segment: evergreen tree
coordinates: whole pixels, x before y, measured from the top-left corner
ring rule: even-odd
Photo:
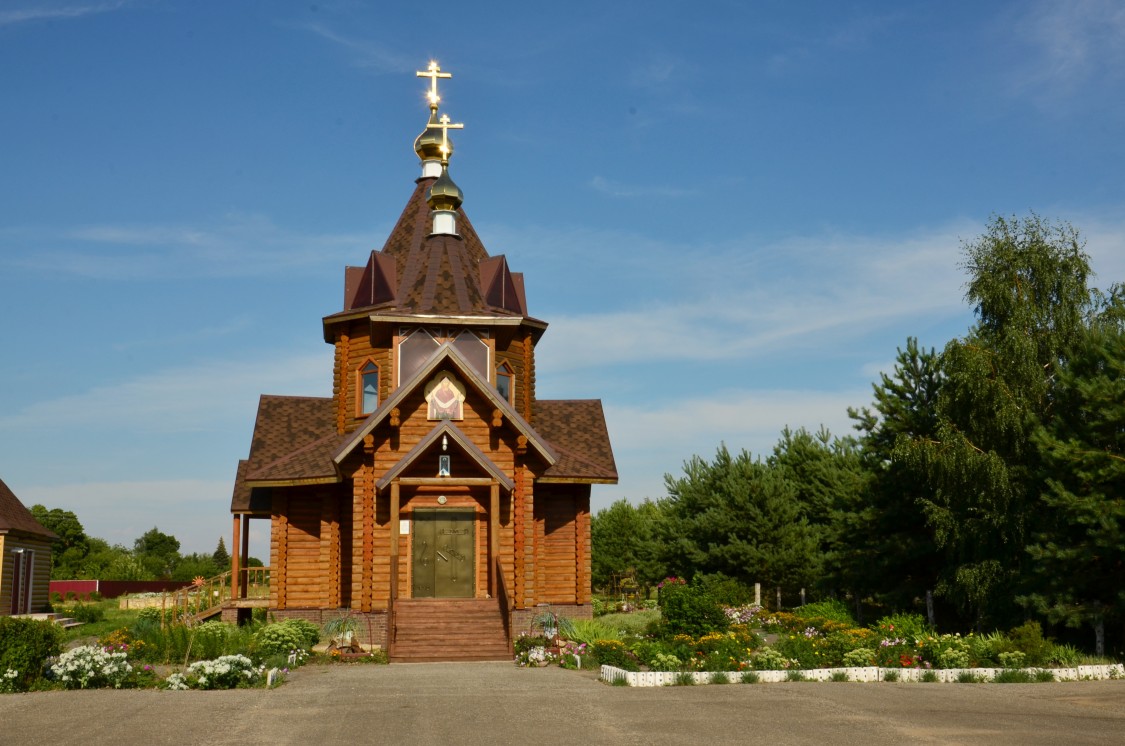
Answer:
[[[926,477],[893,455],[900,441],[933,438],[937,423],[937,399],[941,383],[940,358],[933,348],[920,348],[916,338],[909,337],[905,349],[898,348],[892,375],[881,373],[879,384],[874,384],[874,408],[848,409],[861,435],[863,463],[871,476],[862,509],[857,514],[849,541],[854,548],[850,560],[854,586],[895,610],[919,610],[926,592],[934,589],[937,579],[937,549],[927,525],[921,500],[932,497]]]
[[[1095,631],[1095,653],[1103,656],[1105,620],[1125,620],[1125,475],[1125,326],[1118,324],[1090,329],[1085,341],[1059,373],[1056,415],[1036,430],[1034,439],[1049,474],[1039,505],[1043,518],[1039,531],[1028,550],[1033,561],[1036,585],[1023,600],[1053,622],[1075,627],[1090,623]]]
[[[822,559],[815,531],[804,514],[796,486],[777,469],[755,460],[744,450],[734,458],[723,445],[710,464],[697,456],[685,463],[683,478],[666,475],[667,498],[660,503],[665,519],[660,523],[664,557],[670,573],[686,577],[701,573],[719,573],[747,584],[755,582],[794,590],[811,585],[820,573]]]
[[[814,531],[822,561],[822,574],[815,583],[825,594],[855,588],[855,563],[853,537],[864,513],[863,501],[870,475],[864,467],[857,441],[853,438],[834,438],[824,427],[814,435],[802,428],[794,432],[785,428],[768,462],[770,467],[795,488],[800,514]]]
[[[657,555],[658,546],[655,537],[656,525],[659,519],[659,507],[648,499],[636,507],[623,498],[593,516],[591,523],[592,561],[592,579],[594,587],[603,588],[610,586],[614,578],[632,572],[641,588],[645,593],[666,575]]]
[[[228,552],[225,545],[224,539],[220,537],[218,544],[212,556],[214,564],[217,568],[224,568],[219,571],[221,572],[230,567],[231,563],[231,556]]]

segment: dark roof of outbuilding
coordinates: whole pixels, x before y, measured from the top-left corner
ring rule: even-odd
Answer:
[[[538,400],[533,404],[534,428],[547,440],[558,455],[558,460],[542,475],[546,479],[617,483],[618,475],[602,407],[601,400]]]
[[[41,525],[4,482],[0,479],[0,532],[6,532],[29,534],[49,539],[59,538],[55,534]]]

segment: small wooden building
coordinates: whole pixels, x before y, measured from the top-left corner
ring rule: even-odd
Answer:
[[[0,480],[0,615],[17,615],[46,612],[49,602],[52,541],[59,537],[41,525],[2,480]]]
[[[343,310],[323,318],[324,341],[335,348],[331,398],[262,396],[248,460],[240,462],[233,496],[235,575],[244,574],[248,520],[270,520],[269,609],[277,617],[297,616],[321,623],[348,611],[360,620],[360,636],[389,648],[393,661],[507,657],[512,637],[548,606],[555,614],[591,617],[590,486],[618,479],[600,400],[540,400],[536,394],[535,349],[548,324],[529,315],[522,274],[511,271],[505,256],[490,256],[461,207],[462,193],[449,176],[449,117],[438,117],[437,79],[448,75],[431,65],[430,121],[414,144],[423,170],[386,244],[361,266],[344,268]]]

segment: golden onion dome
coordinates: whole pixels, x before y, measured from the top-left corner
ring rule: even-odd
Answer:
[[[460,207],[463,201],[463,193],[450,177],[448,171],[448,161],[444,160],[442,164],[442,172],[435,182],[429,188],[426,198],[429,205],[433,210],[446,210],[455,211]]]
[[[431,105],[431,115],[426,128],[415,140],[415,151],[421,160],[439,160],[443,158],[442,148],[444,143],[450,154],[453,149],[452,142],[443,137],[444,133],[443,129],[438,126],[437,109]]]

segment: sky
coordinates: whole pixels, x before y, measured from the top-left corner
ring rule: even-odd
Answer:
[[[1125,278],[1125,6],[1115,0],[979,2],[568,2],[538,10],[528,3],[289,2],[270,0],[1,0],[0,13],[0,476],[25,503],[73,510],[91,535],[127,545],[153,526],[180,539],[183,552],[210,552],[231,530],[229,503],[237,460],[246,457],[260,394],[331,395],[332,348],[322,341],[321,318],[342,309],[343,270],[382,246],[421,173],[412,145],[428,116],[420,71],[434,58],[454,77],[441,85],[443,111],[460,123],[450,170],[485,247],[525,274],[530,314],[551,324],[537,349],[537,396],[603,400],[621,483],[594,487],[593,507],[664,496],[664,479],[695,454],[709,459],[721,444],[767,457],[784,426],[851,433],[847,409],[870,404],[872,386],[910,336],[939,349],[974,323],[964,296],[963,245],[979,237],[991,216],[1041,216],[1074,224],[1083,234],[1099,288]],[[251,553],[265,557],[266,522],[254,521]]]

